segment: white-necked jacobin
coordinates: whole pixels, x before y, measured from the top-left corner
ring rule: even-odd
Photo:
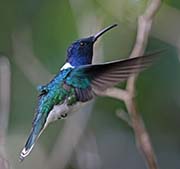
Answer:
[[[67,55],[66,62],[59,72],[48,84],[38,87],[38,92],[39,92],[37,109],[35,115],[33,122],[31,131],[26,143],[19,157],[21,161],[30,153],[34,145],[38,138],[49,123],[59,119],[65,118],[69,113],[76,110],[80,105],[89,101],[97,95],[96,91],[102,91],[119,83],[127,79],[131,75],[139,72],[149,66],[154,58],[155,53],[143,56],[121,60],[114,61],[106,63],[98,64],[92,64],[93,52],[93,48],[94,44],[98,38],[106,32],[113,28],[117,26],[117,23],[104,29],[93,36],[92,36],[78,40],[71,44],[67,51]]]

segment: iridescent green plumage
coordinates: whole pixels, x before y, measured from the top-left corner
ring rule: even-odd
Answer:
[[[65,84],[65,80],[70,72],[72,71],[72,68],[68,68],[68,69],[61,70],[54,78],[52,81],[45,86],[41,86],[39,89],[40,95],[39,93],[39,98],[37,112],[35,117],[34,124],[36,124],[41,117],[42,116],[43,116],[47,117],[49,113],[52,109],[54,105],[62,104],[65,100],[70,100],[71,104],[75,104],[76,100],[74,99],[74,102],[71,101],[72,96],[74,98],[75,94],[75,93],[74,89],[72,87],[68,87],[68,89],[64,86]],[[45,121],[44,122],[45,124]]]

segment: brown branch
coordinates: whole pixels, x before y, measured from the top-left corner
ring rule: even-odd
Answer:
[[[126,106],[128,110],[129,115],[131,119],[131,124],[134,131],[136,140],[137,146],[142,153],[147,163],[149,169],[156,169],[158,168],[156,159],[150,139],[147,131],[144,125],[144,123],[140,114],[137,110],[136,104],[134,99],[132,97],[129,101],[125,102]]]
[[[114,98],[121,100],[123,100],[123,101],[128,99],[128,92],[125,90],[114,87],[110,88],[108,88],[108,89],[102,92],[100,91],[95,91],[95,93],[99,96],[106,96]]]
[[[128,79],[127,82],[126,88],[125,90],[114,88],[109,89],[102,93],[98,93],[103,96],[107,96],[118,99],[124,101],[125,104],[129,115],[133,130],[134,130],[136,141],[138,149],[142,152],[142,154],[146,161],[149,169],[157,169],[158,167],[156,160],[156,159],[152,145],[147,131],[144,125],[144,123],[141,116],[137,110],[136,105],[134,98],[135,94],[135,84],[137,76],[138,75],[134,75]],[[151,0],[148,6],[143,15],[139,16],[138,21],[138,26],[136,40],[134,47],[130,56],[131,57],[135,57],[143,55],[145,48],[147,44],[148,38],[151,28],[153,19],[159,8],[161,3],[161,0]]]

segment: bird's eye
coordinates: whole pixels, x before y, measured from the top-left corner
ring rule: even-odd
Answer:
[[[86,44],[84,42],[80,42],[80,46],[84,46]]]

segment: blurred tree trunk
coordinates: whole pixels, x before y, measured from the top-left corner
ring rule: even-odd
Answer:
[[[6,133],[8,125],[8,121],[10,104],[10,72],[10,67],[9,60],[4,56],[0,56],[0,169],[8,169],[10,168],[9,163],[6,156],[5,141]]]

